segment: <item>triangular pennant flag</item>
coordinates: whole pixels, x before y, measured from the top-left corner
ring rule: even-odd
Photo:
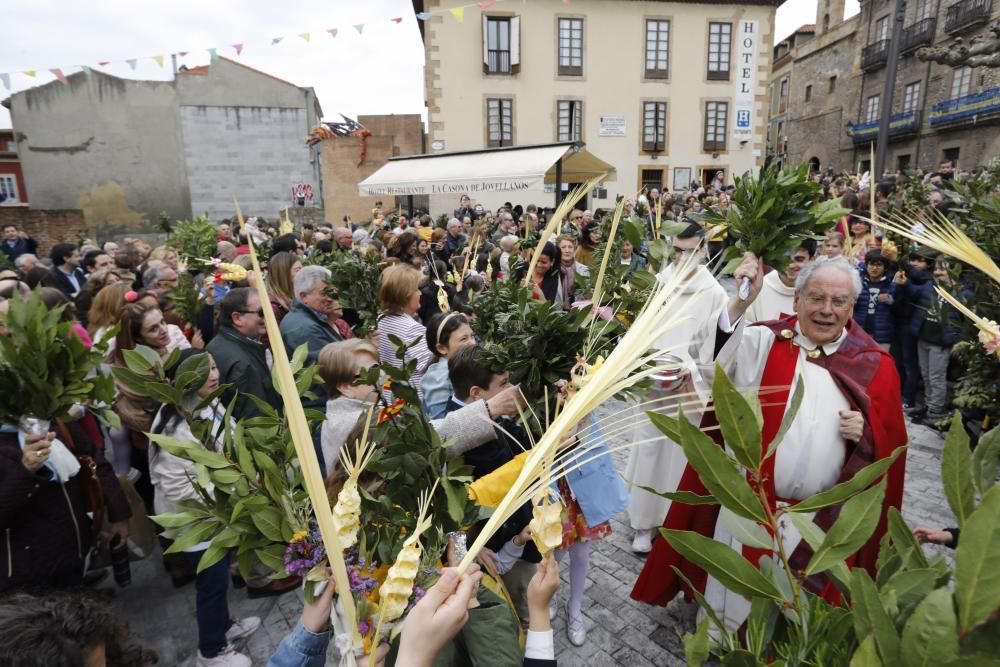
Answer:
[[[310,33],[300,33],[299,35],[304,41],[309,42],[311,37]]]
[[[328,29],[327,32],[331,35],[332,39],[336,37],[338,33],[338,29],[336,28],[331,28],[333,29]]]
[[[37,73],[36,71],[32,70],[27,70],[23,72],[26,76],[32,77],[36,77]]]
[[[482,2],[478,3],[478,7],[482,10],[486,10],[496,4],[496,0],[485,0]]]
[[[241,55],[242,50],[243,50],[244,45],[245,44],[240,43],[232,45],[235,51],[237,56]]]
[[[132,70],[135,70],[137,63],[137,59],[132,58],[134,59],[127,59],[126,61]]]
[[[181,51],[177,54],[181,56],[183,56],[182,57],[187,55],[188,53],[188,51]]]
[[[162,55],[156,55],[158,56],[153,56],[152,59],[161,67],[163,67],[164,63],[164,56]]]
[[[217,52],[216,48],[210,48],[209,47],[208,52],[210,56],[210,62],[214,62],[216,60],[217,56]]]
[[[0,73],[0,82],[1,80],[8,91],[11,89],[10,84],[10,75],[7,73]]]
[[[362,34],[364,27],[365,24],[355,24],[353,27],[356,29],[359,35]]]
[[[416,18],[420,19],[425,21],[430,19],[433,15],[429,12],[421,12],[416,14]]]
[[[391,21],[397,24],[399,24],[402,22],[403,18],[401,17],[395,17],[397,18],[392,18]]]
[[[99,65],[101,66],[105,66],[111,63],[109,62],[111,61],[99,61]]]
[[[66,77],[60,68],[53,68],[49,70],[63,85],[68,85],[68,81]]]
[[[283,39],[283,37],[274,37],[276,38],[272,38],[271,43],[272,46],[277,44],[281,42]]]
[[[464,13],[465,7],[454,7],[449,10],[450,12],[458,22],[464,22]]]
[[[81,70],[88,76],[92,75],[92,70],[89,66],[81,65]]]

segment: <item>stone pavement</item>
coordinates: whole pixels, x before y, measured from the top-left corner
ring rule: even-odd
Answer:
[[[629,591],[644,562],[630,551],[632,533],[624,514],[612,521],[614,534],[593,546],[584,605],[588,635],[584,647],[573,647],[566,638],[564,605],[568,588],[568,565],[564,564],[559,613],[553,624],[559,665],[598,667],[607,665],[671,667],[684,664],[681,636],[693,628],[694,607],[679,600],[662,609],[631,601]],[[133,566],[133,586],[117,592],[114,605],[119,613],[130,622],[135,640],[156,649],[162,666],[193,666],[196,652],[195,591],[193,584],[175,591],[161,566],[158,554]],[[926,427],[910,425],[911,446],[908,455],[903,514],[911,526],[924,525],[938,527],[953,525],[953,517],[945,501],[939,473],[942,437]],[[264,619],[261,629],[251,637],[244,650],[252,657],[255,665],[263,666],[284,635],[293,627],[301,612],[301,594],[292,592],[277,599],[249,600],[243,591],[230,591],[231,612],[236,618],[254,614]],[[618,470],[624,470],[627,451],[614,453]],[[600,412],[614,412],[622,406],[609,406]],[[336,664],[333,650],[328,664]],[[930,551],[941,547],[926,547]]]

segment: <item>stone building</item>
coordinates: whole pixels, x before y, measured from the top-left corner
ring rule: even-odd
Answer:
[[[0,130],[0,206],[7,206],[26,205],[28,201],[27,192],[25,187],[23,173],[17,153],[16,141],[12,130]]]
[[[88,208],[86,202],[101,201],[103,210],[121,208],[106,221],[87,221],[94,226],[115,227],[114,221],[155,220],[161,210],[181,219],[204,213],[216,218],[232,216],[234,195],[245,213],[274,217],[292,202],[292,192],[301,185],[318,205],[321,183],[317,156],[303,141],[323,113],[313,89],[300,87],[220,56],[210,65],[180,70],[171,81],[127,80],[99,72],[70,74],[67,85],[55,82],[16,93],[2,103],[10,109],[18,150],[32,206],[44,209]]]
[[[820,0],[814,37],[804,40],[793,34],[783,56],[776,58],[771,89],[768,156],[789,163],[811,162],[823,169],[866,171],[869,167],[872,144],[877,136],[893,22],[894,0],[862,0],[859,14],[843,21],[843,0]],[[1000,116],[1000,71],[987,68],[952,67],[919,59],[916,54],[921,47],[943,46],[960,36],[967,43],[986,30],[988,23],[1000,14],[1000,4],[987,0],[960,0],[948,6],[944,0],[918,0],[907,4],[900,36],[900,52],[893,95],[886,169],[936,168],[941,161],[952,161],[969,168],[984,164],[1000,151],[1000,134],[995,123]],[[782,106],[782,90],[787,91],[787,98]]]
[[[632,196],[643,187],[683,188],[692,180],[706,182],[720,169],[727,179],[764,163],[767,87],[770,72],[775,10],[782,0],[726,2],[575,0],[569,5],[558,0],[534,0],[528,3],[483,4],[487,9],[466,8],[463,22],[438,13],[424,24],[429,149],[437,153],[582,140],[589,151],[617,169],[584,205],[594,208],[611,205],[617,195]],[[548,204],[553,196],[539,189],[517,194],[522,203]],[[494,208],[511,197],[508,192],[482,193],[481,203]],[[443,6],[440,0],[414,0],[416,11]],[[450,196],[447,211],[457,205],[457,196]]]

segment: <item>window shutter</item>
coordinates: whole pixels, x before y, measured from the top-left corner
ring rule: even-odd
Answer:
[[[483,63],[483,69],[487,74],[489,71],[489,56],[488,52],[489,48],[489,40],[488,36],[489,22],[487,15],[483,14],[482,17],[482,25],[483,57],[482,55]]]
[[[520,67],[520,16],[515,16],[510,19],[510,57],[512,70]]]

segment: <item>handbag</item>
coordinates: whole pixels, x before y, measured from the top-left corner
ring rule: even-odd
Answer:
[[[59,431],[60,438],[70,451],[77,459],[80,464],[80,470],[78,474],[83,498],[83,505],[86,512],[91,514],[95,522],[99,521],[103,517],[105,502],[103,491],[97,473],[96,463],[91,456],[78,453],[70,431],[62,420],[56,419],[55,423]]]

